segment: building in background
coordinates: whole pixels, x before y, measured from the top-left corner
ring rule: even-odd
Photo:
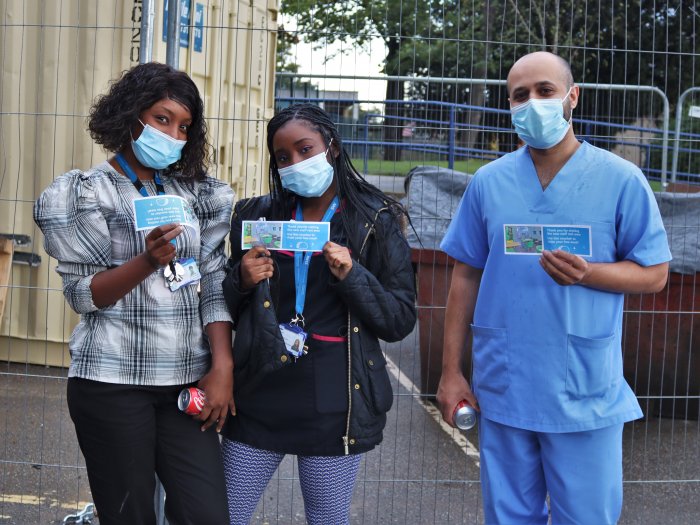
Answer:
[[[92,142],[86,131],[86,118],[93,98],[106,90],[109,81],[139,62],[143,0],[72,0],[68,2],[45,2],[18,0],[0,0],[0,68],[0,234],[13,241],[12,263],[0,275],[5,307],[0,322],[0,359],[63,366],[69,364],[66,343],[78,318],[65,304],[54,262],[42,251],[43,239],[32,218],[32,206],[39,193],[57,176],[73,168],[87,168],[104,160],[108,155]],[[273,115],[274,76],[279,0],[244,2],[233,0],[181,0],[181,19],[179,67],[193,78],[203,96],[213,150],[212,175],[230,183],[239,198],[266,193],[268,167],[264,136],[265,122]],[[166,62],[166,1],[154,2],[152,61]],[[9,249],[3,248],[3,260],[7,262]]]

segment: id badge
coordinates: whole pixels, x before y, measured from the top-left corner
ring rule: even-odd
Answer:
[[[168,266],[165,267],[164,274],[167,287],[173,292],[177,291],[181,287],[193,284],[197,282],[202,278],[196,262],[194,258],[185,258],[184,259],[180,259],[175,263],[176,271],[174,275]]]
[[[307,353],[304,345],[307,335],[300,326],[287,323],[279,324],[280,331],[284,341],[287,352],[295,358],[301,357]]]

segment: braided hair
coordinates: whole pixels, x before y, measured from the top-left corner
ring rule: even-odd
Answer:
[[[329,147],[331,142],[337,146],[340,155],[331,155],[331,162],[335,175],[336,193],[340,200],[347,202],[340,210],[343,227],[349,239],[353,238],[350,234],[352,225],[359,222],[372,224],[375,220],[376,209],[370,206],[369,202],[378,201],[391,212],[400,224],[410,221],[403,206],[370,183],[357,171],[344,147],[336,125],[325,111],[313,104],[303,103],[292,105],[280,111],[269,122],[267,128],[267,145],[270,156],[270,164],[269,181],[272,204],[271,214],[274,219],[280,220],[291,215],[295,195],[283,188],[273,148],[273,140],[277,131],[291,121],[300,121],[321,135],[325,145]],[[384,239],[385,233],[379,222],[375,226],[375,234],[381,243]],[[361,246],[349,246],[354,253],[360,253]]]

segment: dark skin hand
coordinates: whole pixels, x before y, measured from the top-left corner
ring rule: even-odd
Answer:
[[[212,357],[212,364],[209,371],[198,383],[198,387],[205,392],[206,399],[201,414],[192,417],[204,423],[200,430],[205,431],[212,426],[216,425],[216,431],[220,432],[229,414],[236,416],[236,409],[233,397],[233,370],[234,366],[231,351],[231,332],[232,328],[230,322],[216,322],[207,324],[205,329],[209,340]]]
[[[323,253],[332,274],[341,282],[348,274],[352,268],[353,263],[348,248],[329,241],[323,246]]]
[[[146,250],[118,267],[100,272],[94,276],[90,286],[95,306],[102,308],[113,304],[122,298],[161,266],[168,264],[175,256],[175,247],[170,241],[179,235],[183,227],[175,223],[157,227],[150,231],[146,237]]]
[[[176,224],[169,224],[153,228],[146,237],[146,249],[145,253],[151,264],[155,268],[166,265],[174,258],[176,253],[175,246],[170,241],[182,232],[182,227]]]
[[[266,248],[259,246],[251,249],[242,257],[240,269],[241,275],[241,284],[244,289],[248,290],[253,288],[264,279],[268,279],[273,276],[274,270],[270,252]],[[323,253],[332,274],[339,280],[343,280],[352,268],[352,260],[348,249],[344,247],[329,241],[324,245]]]
[[[248,290],[252,289],[263,280],[271,278],[274,272],[274,266],[272,261],[270,252],[262,246],[258,246],[251,249],[242,257],[240,266],[241,280],[241,285],[243,289]]]

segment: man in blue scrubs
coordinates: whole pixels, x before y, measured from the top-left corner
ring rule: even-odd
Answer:
[[[622,507],[622,424],[643,416],[638,402],[623,377],[621,345],[623,294],[659,292],[665,285],[671,256],[658,207],[647,181],[636,166],[608,152],[577,140],[570,122],[580,94],[567,62],[555,55],[539,51],[520,58],[508,73],[508,87],[513,125],[526,146],[480,168],[471,181],[440,247],[456,260],[447,304],[442,377],[437,395],[444,419],[452,425],[454,408],[462,398],[480,411],[481,480],[486,524],[547,523],[546,494],[550,495],[551,515],[553,524],[616,524]],[[473,392],[460,367],[465,342],[472,334]]]

